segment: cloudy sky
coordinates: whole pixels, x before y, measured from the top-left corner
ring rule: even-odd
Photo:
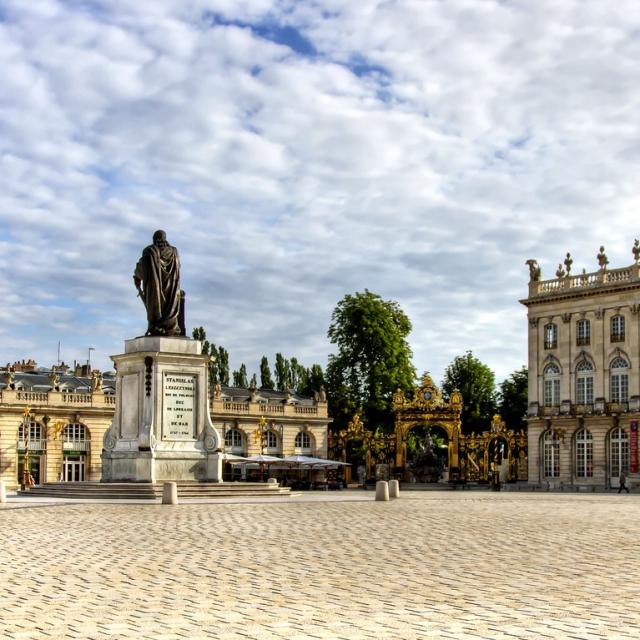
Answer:
[[[640,4],[635,0],[389,0],[28,0],[0,0],[0,363],[33,356],[43,366],[55,363],[60,340],[64,361],[85,360],[92,346],[92,364],[110,369],[109,355],[122,351],[124,339],[144,334],[147,317],[131,283],[134,264],[156,228],[163,228],[182,256],[182,285],[188,294],[187,327],[204,326],[210,339],[230,350],[232,368],[244,361],[252,372],[265,353],[273,364],[275,352],[324,365],[331,348],[325,335],[334,306],[345,294],[368,289],[399,303],[413,321],[411,342],[418,371],[429,370],[438,381],[452,358],[470,349],[502,379],[526,362],[526,310],[517,300],[527,295],[527,258],[537,258],[547,279],[570,250],[576,271],[596,271],[598,246],[605,244],[611,268],[630,265],[632,240],[640,234]]]

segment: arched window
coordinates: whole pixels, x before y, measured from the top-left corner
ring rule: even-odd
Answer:
[[[548,431],[544,434],[543,443],[544,467],[544,477],[551,478],[559,477],[560,473],[559,455],[560,451],[560,446],[559,437],[554,431]]]
[[[296,435],[295,442],[295,447],[296,453],[307,454],[311,454],[311,440],[310,435],[306,432],[301,431]]]
[[[63,449],[79,451],[86,450],[88,447],[87,429],[85,425],[81,423],[69,423],[65,425],[63,435]]]
[[[41,450],[45,448],[44,446],[43,429],[41,424],[33,420],[27,425],[21,423],[18,430],[18,438],[19,442],[18,447],[23,450],[27,447],[27,439],[29,442],[28,446],[30,450]]]
[[[611,362],[610,371],[610,401],[613,403],[622,403],[628,401],[628,389],[629,385],[628,368],[628,363],[623,357],[617,357]]]
[[[576,344],[580,346],[590,345],[590,321],[585,319],[577,320],[576,327]]]
[[[575,446],[575,452],[576,476],[582,478],[593,477],[593,441],[592,434],[586,429],[582,429],[576,433]]]
[[[589,361],[583,360],[576,366],[576,403],[581,405],[593,403],[593,366]]]
[[[625,320],[624,316],[620,315],[616,315],[611,318],[611,332],[610,336],[611,342],[619,342],[625,340]]]
[[[546,366],[544,370],[544,405],[549,407],[554,406],[558,406],[560,403],[560,370],[558,366],[553,363]]]
[[[553,349],[557,347],[557,325],[550,323],[544,326],[544,349]]]
[[[63,437],[63,442],[71,442],[75,443],[80,442],[85,442],[87,439],[87,430],[85,425],[80,423],[70,423],[65,425]]]
[[[225,448],[232,453],[241,453],[243,449],[242,436],[241,432],[237,429],[233,428],[226,431],[225,436]]]
[[[617,478],[621,472],[628,473],[629,463],[629,440],[627,432],[623,428],[617,427],[611,431],[610,438],[610,448],[611,478]]]
[[[274,454],[278,453],[278,440],[277,436],[275,432],[270,430],[265,433],[266,454]]]

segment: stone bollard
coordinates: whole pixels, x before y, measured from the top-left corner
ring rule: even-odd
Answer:
[[[3,504],[7,502],[6,489],[5,485],[3,480],[0,479],[0,504]]]
[[[399,481],[395,479],[389,481],[389,494],[390,498],[400,498],[400,494]]]
[[[381,480],[376,483],[376,487],[375,500],[378,501],[389,501],[389,485],[387,481]]]
[[[177,505],[178,503],[177,482],[164,482],[163,487],[162,504],[166,504]]]
[[[276,478],[270,477],[267,481],[268,484],[277,484],[278,482],[278,480]]]

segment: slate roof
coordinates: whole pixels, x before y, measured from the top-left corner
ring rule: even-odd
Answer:
[[[284,404],[287,400],[287,392],[281,391],[258,388],[256,391],[256,400],[265,402],[269,404]],[[251,396],[251,390],[244,388],[222,386],[222,395],[223,399],[234,402],[248,402]],[[299,395],[295,392],[291,392],[288,400],[289,404],[294,404],[304,406],[314,406],[314,399],[311,397]]]
[[[51,390],[50,378],[50,370],[44,369],[38,369],[37,371],[23,372],[15,372],[14,377],[16,388],[28,391],[37,391],[46,392]],[[70,393],[89,393],[91,386],[91,378],[59,373],[58,377],[60,390]],[[115,373],[111,372],[105,372],[103,376],[102,386],[105,393],[115,393]],[[7,373],[7,369],[0,369],[0,390],[6,388]]]

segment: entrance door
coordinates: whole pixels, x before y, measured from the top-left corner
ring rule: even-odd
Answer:
[[[40,484],[41,480],[41,456],[39,455],[30,454],[29,462],[30,466],[30,472],[35,484]],[[21,454],[18,461],[18,482],[22,485],[24,477],[24,455]]]
[[[619,487],[619,477],[621,473],[629,474],[629,441],[628,434],[623,428],[617,427],[610,432],[609,445],[609,470],[609,482],[611,487],[615,488]]]
[[[69,482],[82,482],[85,478],[85,457],[81,456],[77,458],[71,458],[65,455],[64,462],[64,481]]]

